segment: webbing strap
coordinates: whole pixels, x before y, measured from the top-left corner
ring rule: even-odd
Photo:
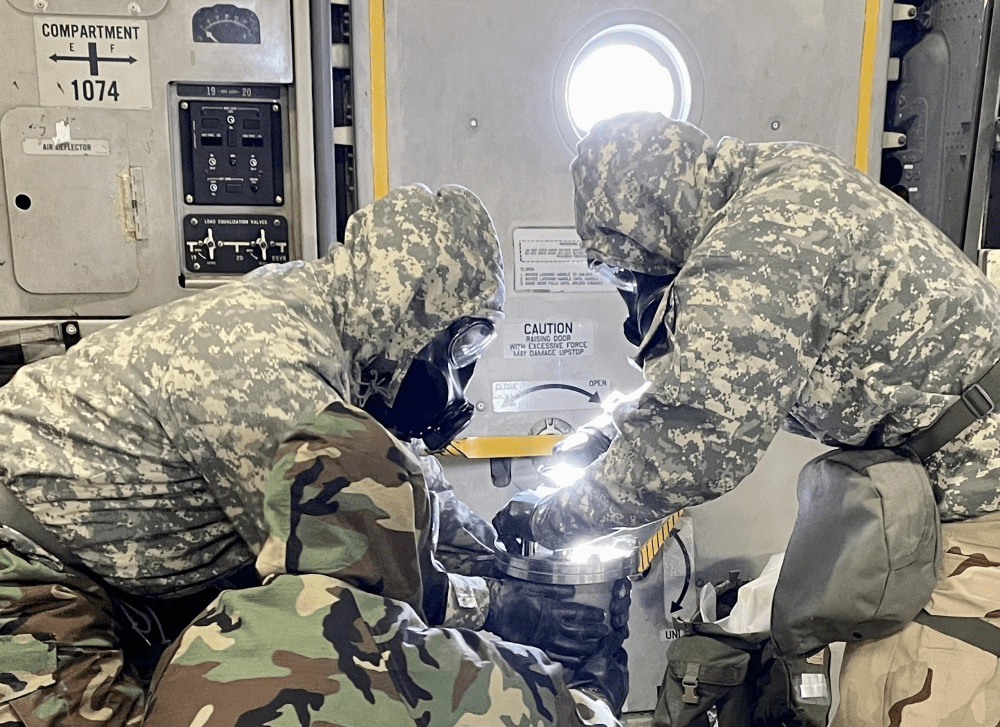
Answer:
[[[916,434],[905,443],[906,447],[921,460],[925,459],[957,436],[975,421],[993,412],[1000,403],[1000,363],[996,363],[982,378],[962,392],[960,400],[950,407],[928,428]]]
[[[700,663],[688,663],[682,681],[682,685],[684,689],[682,700],[685,704],[699,704],[699,699],[697,691],[700,668]]]
[[[966,617],[953,617],[932,615],[923,610],[914,619],[914,621],[992,654],[1000,659],[1000,629],[978,618]]]

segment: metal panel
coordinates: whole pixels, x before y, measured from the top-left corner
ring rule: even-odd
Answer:
[[[561,84],[576,52],[595,32],[620,23],[645,23],[665,34],[686,56],[695,89],[690,120],[715,137],[728,134],[754,141],[794,139],[821,143],[848,159],[877,159],[882,149],[868,146],[881,136],[881,112],[876,97],[883,98],[888,69],[886,24],[892,3],[857,0],[778,0],[769,3],[665,0],[628,3],[628,9],[612,10],[604,0],[474,2],[464,0],[385,0],[386,84],[390,186],[418,182],[433,186],[460,183],[480,196],[491,213],[503,245],[509,293],[499,339],[479,364],[469,392],[478,409],[467,436],[522,435],[581,425],[600,411],[598,403],[580,401],[580,407],[559,408],[571,391],[545,385],[594,382],[627,392],[643,380],[625,361],[632,350],[620,332],[625,309],[614,290],[582,293],[553,283],[543,292],[515,287],[528,249],[514,241],[535,230],[573,228],[573,190],[568,168],[574,156],[574,137],[568,136]],[[784,549],[796,513],[795,481],[799,466],[823,449],[815,442],[780,434],[755,471],[735,492],[690,511],[695,523],[698,578],[725,578],[730,567],[755,576],[769,555]],[[639,668],[632,671],[631,711],[652,709],[663,668],[663,601],[654,584],[636,586],[628,649]],[[459,494],[487,518],[516,490],[540,484],[530,460],[514,460],[508,476],[514,487],[493,490],[484,467],[457,466],[445,463]],[[572,336],[583,330],[590,355],[534,358],[508,355],[531,335],[533,325],[574,323]],[[515,387],[525,381],[544,401],[519,409],[494,393],[496,384]],[[862,67],[872,74],[872,99],[860,97]],[[359,165],[359,180],[378,177],[365,163]],[[380,24],[358,12],[357,20],[374,28]],[[529,250],[541,263],[547,260],[536,245]],[[362,122],[357,139],[370,140]],[[879,57],[863,59],[863,47]]]
[[[497,226],[509,269],[517,256],[512,243],[514,230],[523,227],[573,227],[572,184],[567,170],[575,152],[565,136],[565,111],[560,102],[564,70],[578,49],[598,30],[623,22],[645,22],[664,32],[687,57],[694,85],[701,90],[689,119],[715,136],[731,134],[750,140],[795,139],[823,143],[850,160],[854,157],[865,2],[834,3],[817,0],[784,0],[772,3],[684,3],[679,1],[634,3],[631,9],[611,13],[599,0],[537,3],[524,0],[496,3],[455,0],[410,0],[385,4],[390,183],[463,184],[482,197]],[[612,388],[630,389],[642,379],[624,361],[630,350],[619,329],[625,311],[614,292],[582,296],[575,293],[524,293],[512,290],[507,306],[508,325],[566,320],[594,326],[601,355],[541,365],[505,359],[498,350],[488,352],[472,384],[472,394],[483,406],[468,434],[526,434],[544,414],[493,412],[491,382],[608,379]],[[589,410],[566,415],[576,426],[598,411],[596,403]]]
[[[995,164],[996,152],[1000,147],[997,143],[997,121],[1000,116],[1000,30],[1000,13],[993,12],[990,16],[988,36],[989,40],[984,72],[979,114],[976,127],[975,157],[972,172],[968,209],[963,246],[965,253],[976,260],[982,254],[981,249],[988,246],[986,239],[987,230],[986,226],[993,195],[993,178],[996,173]],[[992,12],[994,3],[988,2],[988,7]],[[986,261],[981,261],[985,268]]]
[[[985,63],[992,5],[981,0],[941,0],[893,24],[892,56],[900,58],[899,81],[890,85],[885,116],[885,126],[893,143],[887,143],[882,166],[881,182],[905,198],[959,246],[963,243],[970,190]]]
[[[8,233],[8,220],[0,219],[0,264],[15,256],[14,263],[0,265],[0,317],[124,317],[188,294],[178,283],[184,239],[182,222],[186,213],[175,178],[181,168],[176,162],[176,84],[274,84],[282,88],[283,128],[288,129],[282,152],[289,161],[285,182],[285,204],[266,211],[286,217],[292,234],[292,257],[305,256],[299,237],[301,204],[315,208],[315,197],[302,201],[297,171],[303,166],[297,136],[303,129],[311,134],[311,115],[300,124],[287,97],[293,77],[292,3],[241,0],[236,23],[227,19],[229,4],[206,4],[197,0],[118,2],[73,2],[66,0],[0,3],[0,29],[5,45],[5,82],[0,88],[0,115],[13,108],[41,107],[38,68],[56,62],[36,47],[41,22],[65,17],[68,25],[107,26],[117,17],[148,30],[148,69],[142,79],[132,78],[130,84],[148,83],[151,108],[122,108],[106,97],[100,109],[78,108],[81,121],[98,109],[108,116],[107,128],[123,132],[111,151],[128,162],[123,171],[141,170],[141,190],[134,182],[132,192],[145,197],[145,219],[107,213],[113,201],[121,198],[121,178],[101,176],[50,177],[58,171],[43,169],[46,189],[65,185],[64,199],[103,199],[102,213],[83,214],[72,204],[63,204],[53,225],[62,230],[75,229],[75,234],[50,241],[30,236],[34,267],[40,271],[53,249],[67,252],[70,261],[75,250],[91,250],[133,235],[136,223],[146,225],[133,249],[136,280],[128,287],[114,267],[128,262],[128,256],[109,262],[114,283],[97,289],[87,278],[59,289],[55,284],[42,295],[28,292],[18,283],[25,266],[19,249],[16,254]],[[14,159],[2,183],[4,200],[11,204],[30,169]],[[91,64],[79,61],[81,94]],[[296,0],[304,16],[308,17],[308,2]],[[8,203],[0,216],[18,211]],[[312,158],[306,142],[308,165],[311,179]],[[89,40],[76,50],[86,56]],[[297,25],[308,37],[308,21]],[[5,169],[11,151],[3,149]],[[308,107],[308,83],[303,104]],[[196,212],[225,212],[216,208]]]
[[[9,194],[9,217],[14,275],[20,288],[35,294],[77,293],[82,294],[129,293],[138,283],[135,227],[130,235],[122,221],[134,211],[131,204],[132,177],[129,172],[127,133],[122,118],[111,112],[93,109],[13,109],[4,114],[0,128],[4,163],[3,170]]]
[[[118,16],[133,17],[146,17],[158,14],[167,4],[168,0],[144,0],[140,3],[127,0],[7,0],[12,6],[24,12],[36,12],[40,10],[53,14]]]

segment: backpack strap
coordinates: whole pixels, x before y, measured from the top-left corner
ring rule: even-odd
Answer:
[[[1000,658],[1000,629],[978,618],[968,617],[955,617],[931,615],[926,610],[922,610],[913,620],[916,622],[990,653]]]
[[[997,363],[975,383],[962,392],[960,399],[927,428],[913,436],[903,445],[921,460],[925,459],[957,436],[975,421],[992,413],[1000,404],[1000,363]]]
[[[697,691],[698,685],[698,679],[701,665],[698,663],[688,663],[682,681],[682,685],[684,690],[682,698],[684,703],[689,704],[699,704],[699,696]]]

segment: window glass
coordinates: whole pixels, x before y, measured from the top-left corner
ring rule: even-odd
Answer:
[[[630,111],[657,111],[676,119],[684,120],[690,111],[691,95],[690,78],[685,64],[675,46],[664,36],[648,28],[636,25],[622,25],[604,30],[586,43],[577,55],[570,69],[566,85],[566,104],[571,123],[581,138],[599,120]]]

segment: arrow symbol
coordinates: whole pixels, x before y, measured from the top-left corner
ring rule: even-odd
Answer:
[[[112,62],[133,64],[138,60],[132,56],[124,57],[102,57],[97,55],[97,43],[88,43],[88,56],[63,56],[55,54],[48,57],[54,62],[65,61],[81,61],[88,62],[90,67],[89,70],[91,76],[99,76],[99,62]]]
[[[564,389],[578,393],[588,397],[588,402],[600,404],[601,400],[598,391],[591,393],[581,388],[566,384],[556,383],[550,383],[531,387],[523,390],[509,399],[514,401],[537,391],[551,389]]]
[[[691,563],[689,554],[678,532],[674,531],[672,535],[676,540],[679,546],[684,559],[685,567],[685,577],[683,586],[679,598],[671,603],[670,612],[674,613],[681,610],[683,600],[686,595],[688,589],[691,576]]]

